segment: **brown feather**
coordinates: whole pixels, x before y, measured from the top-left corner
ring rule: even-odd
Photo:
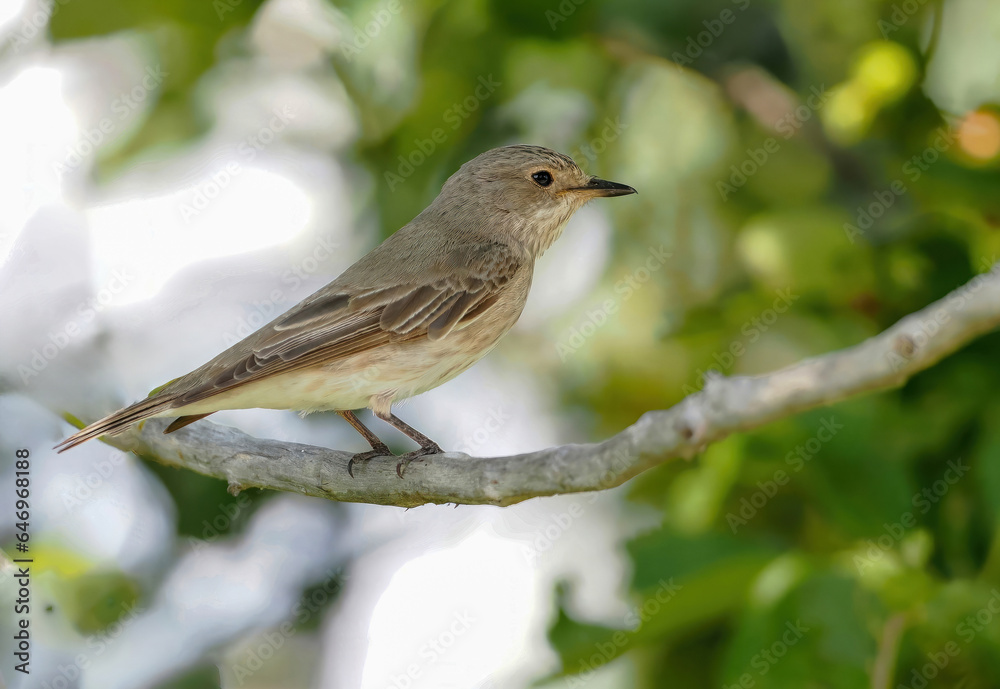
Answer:
[[[174,401],[173,397],[152,397],[140,401],[107,416],[87,426],[55,446],[59,453],[78,445],[88,440],[104,435],[113,435],[123,431],[138,421],[170,408]]]
[[[184,378],[198,378],[202,372],[215,371],[215,375],[207,381],[190,387],[178,398],[176,407],[204,400],[218,393],[280,374],[324,364],[390,343],[426,337],[437,340],[446,336],[469,314],[482,315],[496,300],[522,264],[522,258],[511,248],[495,242],[462,247],[452,252],[445,259],[451,266],[448,276],[430,285],[398,285],[384,289],[360,289],[349,296],[348,307],[344,306],[345,289],[339,287],[334,299],[317,294],[248,339],[258,338],[259,344],[234,363],[229,350]],[[233,362],[223,367],[212,365],[221,361]]]
[[[190,415],[178,417],[171,422],[163,432],[164,434],[168,434],[206,417],[210,415],[212,412],[204,413],[204,414]]]

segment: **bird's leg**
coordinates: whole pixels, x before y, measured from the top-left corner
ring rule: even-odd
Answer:
[[[352,427],[356,430],[368,441],[373,449],[369,451],[355,454],[349,461],[348,466],[349,475],[353,478],[353,466],[355,462],[364,461],[379,456],[393,456],[393,454],[386,444],[364,425],[352,411],[337,411],[337,413],[350,423]]]
[[[432,454],[439,454],[443,452],[439,445],[391,413],[382,413],[375,411],[376,416],[394,427],[419,444],[420,449],[401,455],[397,468],[397,474],[401,479],[408,464],[415,458]]]

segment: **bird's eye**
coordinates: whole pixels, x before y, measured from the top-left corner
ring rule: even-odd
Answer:
[[[539,185],[543,187],[549,186],[553,180],[551,173],[545,170],[535,172],[531,175],[532,179]]]

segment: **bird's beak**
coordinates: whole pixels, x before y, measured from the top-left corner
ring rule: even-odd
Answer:
[[[610,197],[627,195],[638,193],[635,189],[626,185],[597,178],[592,176],[587,184],[581,187],[567,189],[566,191],[581,192],[594,197]]]

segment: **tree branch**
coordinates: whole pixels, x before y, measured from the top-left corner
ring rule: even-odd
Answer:
[[[348,475],[347,464],[353,453],[254,438],[232,428],[201,421],[168,435],[161,434],[170,419],[153,419],[121,435],[106,439],[110,444],[179,467],[227,480],[233,493],[249,487],[270,488],[343,501],[404,506],[437,503],[509,505],[536,496],[599,490],[617,486],[647,469],[679,457],[691,458],[708,443],[808,410],[876,390],[894,388],[982,334],[1000,326],[1000,263],[942,299],[907,317],[879,335],[850,348],[809,359],[763,376],[707,377],[703,391],[691,395],[669,410],[647,412],[633,425],[600,444],[562,446],[509,457],[473,458],[456,452],[414,459],[401,480],[396,473],[397,458],[376,458],[354,467],[354,479]]]

